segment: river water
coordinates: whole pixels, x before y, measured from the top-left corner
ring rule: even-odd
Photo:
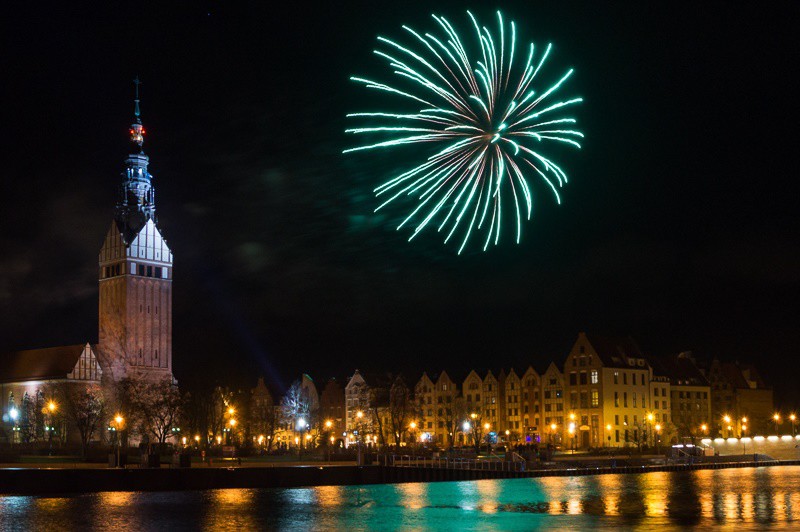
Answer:
[[[384,485],[249,490],[245,489],[214,490],[198,492],[112,492],[64,496],[0,496],[0,530],[134,530],[138,531],[279,529],[284,530],[351,530],[355,529],[378,530],[405,529],[523,530],[546,528],[578,530],[596,528],[646,529],[684,527],[762,530],[766,528],[800,529],[800,466],[611,475]]]

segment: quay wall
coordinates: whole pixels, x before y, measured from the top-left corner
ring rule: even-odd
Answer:
[[[455,469],[380,466],[298,466],[249,468],[245,467],[177,469],[158,468],[116,469],[60,469],[56,468],[26,469],[18,468],[0,469],[0,494],[55,494],[108,491],[178,491],[235,488],[285,488],[310,486],[452,481],[491,479],[638,473],[661,471],[682,471],[739,467],[767,467],[785,465],[800,465],[800,460],[784,461],[766,461],[760,456],[758,461],[745,461],[727,460],[691,464],[606,466],[547,469],[524,471],[461,470]]]

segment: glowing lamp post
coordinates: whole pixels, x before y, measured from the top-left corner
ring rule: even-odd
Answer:
[[[362,420],[364,416],[363,411],[359,410],[356,412],[357,424],[357,436],[356,440],[357,450],[357,465],[363,465],[363,459],[361,442],[362,434]]]
[[[612,426],[611,424],[607,424],[606,427],[605,427],[608,434],[607,436],[608,446],[609,447],[611,447],[611,434]]]
[[[115,429],[117,452],[117,459],[116,463],[117,467],[121,467],[120,455],[121,453],[121,432],[123,428],[124,419],[121,414],[117,413],[114,418],[114,421],[116,425]]]
[[[780,417],[779,413],[776,412],[773,416],[774,421],[775,423],[775,427],[776,435],[780,433],[779,432],[778,426],[780,421]]]
[[[575,441],[576,435],[576,426],[574,422],[570,422],[568,427],[568,431],[572,440],[572,454],[575,454],[576,440]],[[572,418],[573,416],[574,415],[569,416]]]
[[[656,444],[657,454],[660,454],[660,437],[662,426],[659,424],[655,424],[655,429],[656,433],[654,437],[656,438]]]
[[[791,422],[792,431],[792,435],[793,437],[796,435],[795,430],[795,426],[796,416],[793,412],[792,414],[790,414],[789,418]]]
[[[54,430],[54,415],[57,409],[57,404],[51,399],[46,406],[46,413],[48,414],[49,428],[46,425],[45,429],[48,430],[48,436],[50,453],[52,453],[52,438]]]

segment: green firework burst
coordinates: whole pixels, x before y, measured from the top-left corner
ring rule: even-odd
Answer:
[[[455,237],[460,240],[459,255],[475,233],[486,233],[481,239],[484,252],[491,243],[498,245],[503,212],[508,209],[516,224],[516,242],[520,243],[523,219],[531,220],[533,195],[528,179],[535,175],[547,184],[560,205],[559,188],[568,182],[566,173],[540,150],[552,143],[560,143],[579,148],[583,134],[575,128],[576,119],[561,114],[583,98],[560,100],[553,97],[574,72],[571,68],[554,84],[540,93],[532,87],[552,48],[549,43],[543,53],[537,54],[533,42],[525,50],[517,50],[516,26],[513,21],[506,25],[499,10],[497,16],[499,36],[495,36],[468,11],[477,43],[473,58],[453,27],[445,18],[433,15],[443,33],[443,38],[427,32],[423,35],[404,25],[415,47],[404,46],[390,39],[377,37],[383,47],[374,53],[388,61],[398,84],[388,84],[357,76],[350,79],[413,105],[411,112],[363,112],[346,115],[363,123],[363,127],[347,129],[346,133],[384,136],[382,140],[348,149],[343,153],[422,144],[432,146],[433,153],[423,162],[393,177],[376,188],[375,193],[382,202],[375,210],[382,210],[400,197],[412,197],[418,205],[397,227],[415,226],[409,240],[431,225],[446,234],[445,244]]]

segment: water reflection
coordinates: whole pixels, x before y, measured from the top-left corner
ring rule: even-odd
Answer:
[[[105,493],[66,497],[0,497],[0,530],[31,530],[88,528],[126,530],[220,529],[323,529],[452,528],[462,522],[468,528],[528,529],[538,527],[580,529],[599,526],[632,527],[704,527],[715,526],[760,529],[769,524],[792,528],[800,518],[800,467],[771,468],[597,476],[384,485],[261,490],[231,489],[200,492],[134,493]]]

